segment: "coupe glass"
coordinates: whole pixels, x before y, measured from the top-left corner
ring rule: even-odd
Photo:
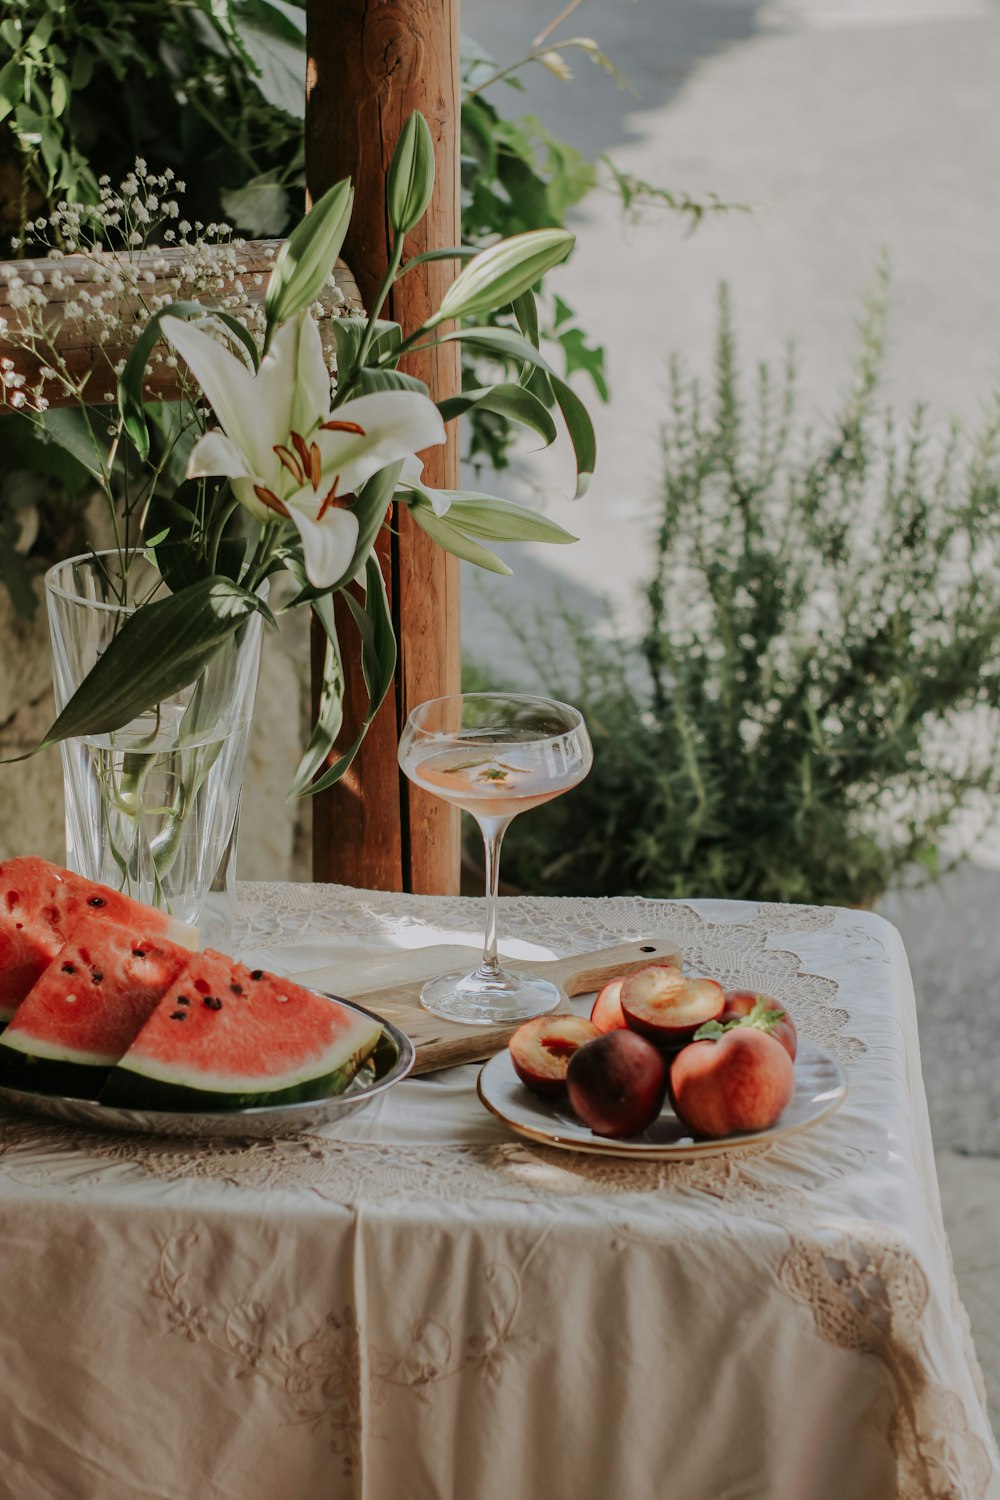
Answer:
[[[581,713],[571,706],[542,697],[499,693],[456,694],[421,704],[410,713],[399,746],[399,762],[406,775],[419,786],[472,814],[484,837],[486,876],[486,926],[483,957],[479,968],[468,974],[452,973],[427,982],[420,993],[424,1008],[445,1019],[472,1025],[514,1024],[556,1009],[562,997],[559,988],[547,980],[504,970],[497,957],[497,897],[500,847],[505,831],[515,815],[541,805],[577,785],[589,772],[594,755]]]

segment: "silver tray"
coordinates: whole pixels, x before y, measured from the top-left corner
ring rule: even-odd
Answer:
[[[17,1089],[0,1085],[0,1106],[20,1114],[27,1113],[59,1122],[113,1131],[175,1137],[252,1139],[286,1137],[338,1123],[405,1078],[412,1068],[415,1054],[412,1040],[390,1022],[355,1003],[332,996],[343,1006],[379,1020],[384,1031],[371,1057],[342,1094],[328,1098],[276,1106],[200,1112],[148,1111],[108,1106],[97,1101]]]

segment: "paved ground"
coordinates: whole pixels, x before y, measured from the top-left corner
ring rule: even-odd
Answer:
[[[1000,63],[1000,0],[638,0],[613,6],[583,0],[567,31],[596,36],[637,86],[635,101],[581,59],[579,83],[565,87],[538,69],[524,104],[592,153],[610,150],[621,167],[651,182],[757,206],[754,215],[718,218],[690,239],[672,217],[628,229],[610,197],[592,197],[580,218],[578,250],[559,287],[608,349],[614,404],[598,414],[602,463],[589,497],[570,512],[566,462],[546,455],[511,484],[540,486],[540,503],[582,535],[578,547],[520,550],[512,584],[468,582],[464,618],[468,652],[506,672],[516,664],[497,616],[563,598],[578,611],[595,612],[606,597],[626,631],[637,622],[636,592],[657,476],[657,440],[667,355],[676,350],[694,371],[708,368],[719,279],[731,283],[746,363],[780,355],[787,337],[796,338],[806,407],[819,422],[845,386],[861,297],[883,247],[893,266],[889,389],[898,408],[925,399],[937,416],[975,422],[1000,374],[1000,283],[995,266],[1000,224],[995,187],[1000,131],[995,95]],[[924,1069],[950,1236],[1000,1429],[1000,1050],[990,1030],[1000,974],[1000,863],[996,838],[937,888],[893,894],[883,909],[904,931],[920,1006]],[[557,1],[540,10],[536,0],[464,0],[464,24],[471,35],[506,63],[522,53]]]

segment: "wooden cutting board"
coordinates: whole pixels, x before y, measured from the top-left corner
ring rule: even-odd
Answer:
[[[343,998],[355,1000],[398,1026],[413,1040],[416,1050],[415,1073],[486,1059],[503,1049],[515,1028],[460,1025],[431,1015],[419,1003],[419,990],[426,980],[448,972],[472,971],[480,963],[481,949],[457,945],[437,945],[429,947],[346,960],[290,976],[296,981]],[[536,974],[561,986],[568,997],[593,992],[609,980],[650,963],[682,963],[681,948],[669,938],[651,937],[604,949],[553,960],[510,960],[511,967],[519,972]]]

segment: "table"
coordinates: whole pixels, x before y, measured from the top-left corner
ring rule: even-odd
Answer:
[[[675,933],[694,964],[732,986],[764,988],[789,1003],[801,1031],[837,1055],[850,1071],[850,1096],[838,1116],[775,1147],[680,1164],[630,1164],[533,1147],[513,1137],[476,1102],[471,1066],[407,1082],[330,1133],[252,1145],[143,1140],[0,1116],[2,1259],[0,1494],[4,1500],[643,1500],[980,1500],[1000,1496],[1000,1467],[966,1317],[957,1297],[942,1220],[920,1069],[912,985],[899,935],[871,912],[731,903],[515,899],[503,904],[502,927],[521,956],[571,952],[649,933]],[[334,886],[243,886],[243,954],[293,973],[362,947],[477,940],[482,903],[348,891]]]

